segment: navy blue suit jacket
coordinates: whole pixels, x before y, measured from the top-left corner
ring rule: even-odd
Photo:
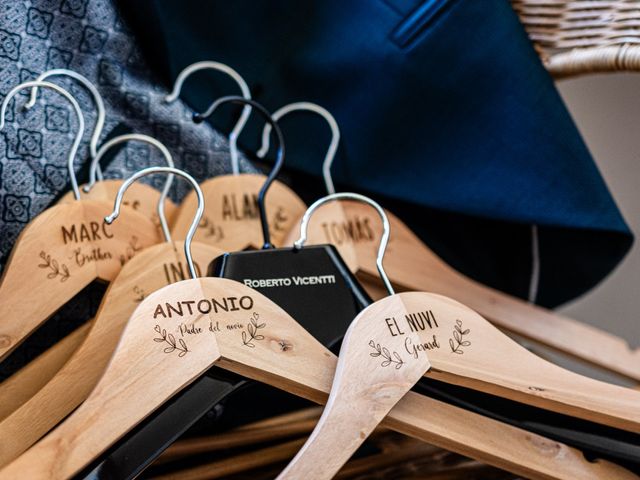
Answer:
[[[143,0],[136,2],[120,2],[156,71],[170,85],[180,70],[192,62],[208,59],[227,63],[245,77],[256,99],[272,111],[289,102],[307,100],[322,104],[334,114],[342,130],[342,142],[332,171],[339,188],[370,194],[395,211],[445,260],[480,280],[517,295],[526,296],[531,272],[532,244],[531,225],[538,225],[540,260],[539,303],[552,306],[580,294],[602,279],[625,255],[633,238],[556,90],[507,0],[335,0],[207,1]],[[320,168],[329,137],[320,120],[292,116],[282,122],[288,153],[286,161],[289,171],[310,175],[300,185],[309,198],[322,192]],[[196,109],[203,110],[216,97],[237,92],[237,88],[219,74],[200,74],[186,85],[183,97]],[[255,120],[240,142],[249,151],[257,148],[259,122]],[[232,117],[217,116],[212,122],[227,132]]]

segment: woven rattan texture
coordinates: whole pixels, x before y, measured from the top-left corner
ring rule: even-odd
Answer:
[[[557,78],[597,72],[632,71],[640,71],[640,0],[512,0],[512,4],[549,71]]]

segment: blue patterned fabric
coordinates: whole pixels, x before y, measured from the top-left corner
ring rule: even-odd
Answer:
[[[122,21],[111,0],[36,0],[24,1],[2,0],[0,4],[0,100],[20,82],[34,79],[45,70],[63,68],[74,70],[91,80],[103,96],[107,112],[106,123],[101,142],[109,134],[131,131],[155,136],[170,149],[177,167],[185,169],[199,180],[230,171],[227,139],[206,125],[195,125],[191,120],[192,111],[180,101],[168,106],[161,101],[168,92],[168,86],[158,84],[142,57],[135,38]],[[27,100],[27,89],[11,100],[7,113],[7,122],[0,136],[0,260],[5,261],[21,231],[28,222],[70,188],[66,159],[78,126],[71,106],[57,93],[46,90],[40,92],[36,106],[26,111],[21,108]],[[98,285],[89,287],[6,361],[0,364],[0,380],[31,357],[91,316],[97,307],[104,288]],[[163,163],[162,156],[153,148],[143,144],[131,143],[124,147],[105,171],[105,177],[123,178],[142,168]],[[82,146],[76,162],[77,170],[81,169],[89,156],[88,145],[96,117],[94,105],[88,92],[76,82],[53,76],[50,80],[67,88],[80,104],[87,124]],[[172,193],[174,200],[180,199],[189,188],[184,182],[176,181]],[[158,188],[166,178],[156,175],[148,179]],[[242,170],[254,169],[241,157]]]

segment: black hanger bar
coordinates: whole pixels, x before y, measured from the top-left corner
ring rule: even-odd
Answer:
[[[276,152],[276,159],[274,165],[259,192],[257,200],[264,242],[263,249],[273,248],[273,246],[270,241],[270,234],[266,212],[265,199],[268,189],[279,174],[284,162],[285,154],[285,149],[283,135],[277,123],[263,105],[253,100],[238,96],[226,96],[218,99],[209,107],[208,112],[212,113],[221,105],[229,103],[248,105],[252,107],[262,115],[266,122],[270,124],[274,133],[278,141],[278,146]],[[206,119],[202,114],[196,112],[193,116],[193,122],[200,123]]]

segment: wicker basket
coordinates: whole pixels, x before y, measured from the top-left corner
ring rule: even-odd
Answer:
[[[511,0],[513,5],[549,72],[556,78],[570,77],[588,73],[624,71],[640,71],[640,0]]]

